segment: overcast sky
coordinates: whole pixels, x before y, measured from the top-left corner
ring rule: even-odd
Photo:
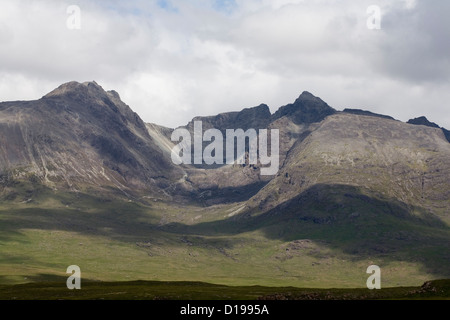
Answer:
[[[116,90],[124,101],[146,121],[173,127],[185,124],[196,115],[211,115],[267,103],[273,113],[281,106],[292,102],[305,90],[321,98],[336,109],[359,108],[390,115],[402,121],[425,114],[430,120],[450,129],[450,7],[448,0],[235,0],[172,0],[90,1],[76,0],[64,1],[0,0],[0,101],[38,99],[61,84],[73,80],[81,82],[94,80],[107,90]],[[368,5],[377,5],[381,10],[381,29],[368,29],[367,20],[374,21],[367,12]],[[71,29],[66,25],[76,26],[75,15],[66,12],[69,5],[77,5],[81,11],[80,29]]]

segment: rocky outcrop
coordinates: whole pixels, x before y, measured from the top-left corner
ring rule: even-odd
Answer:
[[[241,129],[246,130],[250,128],[258,129],[265,128],[269,125],[271,116],[270,110],[268,106],[264,104],[250,108],[246,108],[238,112],[232,112],[222,113],[214,116],[196,117],[185,126],[189,131],[193,130],[194,121],[202,121],[204,130],[211,128],[218,129],[224,133],[226,129]]]
[[[435,128],[441,128],[435,123],[433,123],[429,121],[426,117],[422,116],[417,118],[412,119],[407,122],[408,124],[421,125],[422,125]]]
[[[450,131],[444,128],[440,128],[441,127],[435,123],[429,121],[426,117],[422,116],[417,118],[409,120],[407,123],[409,124],[418,125],[422,125],[435,128],[439,128],[442,130],[448,142],[450,142]]]
[[[296,124],[307,124],[312,123],[319,122],[323,120],[328,116],[336,113],[336,110],[332,108],[318,97],[316,97],[310,93],[305,91],[299,97],[293,104],[289,104],[285,106],[279,108],[273,115],[271,120],[273,121],[285,116],[290,118]]]

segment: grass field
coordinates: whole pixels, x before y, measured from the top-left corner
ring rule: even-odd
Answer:
[[[243,205],[238,203],[204,208],[191,204],[178,205],[154,199],[147,199],[147,203],[118,199],[106,199],[84,193],[61,193],[46,189],[30,196],[31,201],[19,197],[13,200],[2,201],[0,205],[0,283],[3,297],[26,297],[25,292],[4,296],[8,290],[40,290],[43,298],[58,288],[56,281],[65,288],[66,270],[69,265],[78,265],[81,269],[86,298],[95,298],[102,288],[128,285],[124,282],[140,280],[160,282],[145,283],[132,282],[130,287],[148,286],[162,288],[161,283],[171,282],[167,289],[181,286],[172,282],[188,282],[187,289],[194,282],[211,283],[204,288],[218,289],[213,285],[222,285],[235,287],[261,286],[268,287],[267,291],[249,291],[254,293],[230,293],[232,298],[254,298],[261,295],[278,293],[269,288],[289,287],[306,288],[362,288],[366,293],[367,267],[374,264],[380,266],[382,271],[382,287],[418,287],[428,280],[448,278],[448,227],[437,226],[412,219],[401,225],[396,216],[376,216],[377,212],[368,212],[367,222],[361,219],[355,224],[351,221],[337,219],[334,224],[318,223],[304,216],[299,219],[292,212],[286,211],[285,217],[280,219],[274,214],[244,218],[233,214]],[[147,297],[136,288],[129,295],[140,299],[173,296],[157,291]],[[192,291],[192,298],[206,297],[199,292]],[[374,241],[367,241],[367,233],[373,234]],[[323,219],[318,209],[313,216]],[[26,286],[9,287],[18,283]],[[180,297],[191,293],[185,292]]]

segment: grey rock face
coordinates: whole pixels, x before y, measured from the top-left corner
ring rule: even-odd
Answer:
[[[439,128],[442,129],[443,132],[449,143],[450,141],[450,131],[444,128],[440,128],[438,124],[430,122],[426,117],[422,116],[414,119],[409,120],[407,123],[409,124],[418,125],[422,125],[435,128]]]
[[[276,120],[284,116],[290,117],[295,124],[306,124],[310,123],[319,122],[326,118],[328,116],[336,113],[336,110],[332,108],[327,104],[319,98],[314,96],[310,93],[305,91],[300,96],[294,103],[282,107],[277,110],[272,117],[272,121]]]
[[[37,101],[0,103],[0,135],[3,139],[0,143],[0,172],[11,172],[19,178],[34,175],[43,182],[53,186],[64,186],[73,189],[78,189],[85,185],[104,186],[111,186],[123,189],[157,189],[157,184],[164,184],[176,175],[176,169],[168,160],[163,158],[160,150],[154,143],[148,132],[145,124],[136,113],[120,100],[118,94],[107,92],[94,82],[79,83],[72,82],[62,85]]]

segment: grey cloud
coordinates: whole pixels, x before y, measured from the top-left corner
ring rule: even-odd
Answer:
[[[409,10],[397,8],[384,16],[383,23],[385,38],[378,43],[381,52],[374,62],[376,66],[385,72],[391,77],[401,78],[412,83],[450,81],[450,41],[450,23],[448,16],[450,9],[450,2],[443,0],[419,0],[414,8]]]
[[[82,11],[82,30],[69,30],[65,27],[67,2],[16,0],[2,0],[0,14],[0,100],[40,97],[66,80],[95,80],[107,89],[116,89],[121,96],[144,120],[174,127],[186,123],[195,115],[209,115],[267,103],[273,111],[280,106],[292,102],[304,89],[318,95],[335,108],[364,107],[376,112],[388,113],[402,120],[423,115],[450,129],[450,119],[444,102],[449,100],[449,25],[445,16],[449,11],[449,1],[418,1],[414,9],[407,9],[404,1],[377,0],[385,11],[380,31],[366,29],[366,8],[374,1],[278,0],[238,0],[231,10],[215,5],[215,0],[170,1],[174,11],[161,8],[156,1],[77,1]]]

